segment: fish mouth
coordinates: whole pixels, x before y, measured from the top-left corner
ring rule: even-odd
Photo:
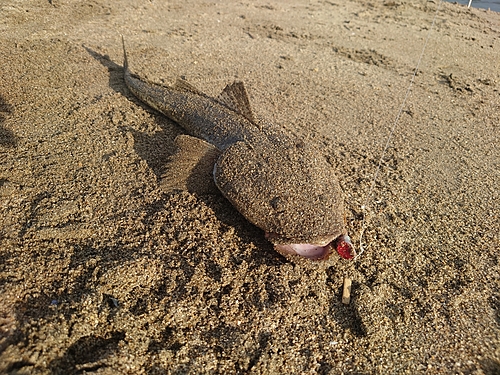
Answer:
[[[298,255],[313,260],[327,260],[334,250],[344,259],[353,259],[356,255],[354,248],[349,236],[344,234],[331,241],[325,243],[315,244],[297,243],[299,244],[274,244],[274,249],[283,254],[287,254]],[[274,236],[270,233],[266,233],[266,238],[270,239]]]

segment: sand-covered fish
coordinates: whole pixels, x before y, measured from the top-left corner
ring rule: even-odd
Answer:
[[[178,148],[169,165],[170,174],[165,178],[164,186],[175,186],[180,181],[189,179],[196,169],[209,169],[217,187],[222,193],[247,220],[265,231],[266,238],[273,243],[276,250],[284,254],[295,254],[315,260],[327,259],[334,248],[344,259],[354,258],[355,252],[345,228],[344,207],[341,189],[332,167],[315,147],[284,133],[278,126],[254,119],[243,83],[237,82],[226,86],[217,98],[211,98],[180,78],[172,87],[146,82],[130,73],[124,44],[122,39],[124,54],[124,80],[129,90],[140,100],[182,126],[189,135],[182,135],[176,138]]]

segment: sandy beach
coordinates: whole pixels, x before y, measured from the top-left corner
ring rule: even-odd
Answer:
[[[0,6],[0,374],[500,374],[500,114],[500,13],[437,1],[312,0],[231,2],[209,1],[14,0]],[[131,71],[152,82],[171,83],[180,75],[209,95],[216,96],[229,82],[244,81],[255,117],[279,124],[285,131],[316,145],[335,168],[344,194],[348,232],[358,247],[363,220],[362,206],[367,203],[363,255],[351,262],[334,255],[324,263],[285,257],[275,252],[261,230],[248,222],[220,193],[195,194],[185,191],[164,192],[158,183],[183,128],[137,100],[123,84],[121,34],[125,37]],[[413,85],[369,196],[376,169],[427,39],[427,44]],[[352,278],[351,303],[341,303],[343,278]]]

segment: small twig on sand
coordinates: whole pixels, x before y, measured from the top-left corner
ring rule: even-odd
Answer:
[[[342,303],[348,305],[350,302],[350,298],[352,281],[349,277],[345,277],[344,279],[343,290],[342,299]]]

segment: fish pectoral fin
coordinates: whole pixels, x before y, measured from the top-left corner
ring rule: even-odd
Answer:
[[[218,95],[217,100],[231,109],[238,113],[242,115],[250,121],[255,123],[254,115],[253,115],[247,93],[245,88],[243,82],[236,81],[231,84],[226,86],[220,94]]]
[[[175,140],[177,147],[177,151],[171,156],[163,174],[160,184],[163,191],[184,190],[201,195],[218,191],[214,181],[213,174],[214,165],[221,152],[213,145],[201,139],[187,135],[179,135]]]

